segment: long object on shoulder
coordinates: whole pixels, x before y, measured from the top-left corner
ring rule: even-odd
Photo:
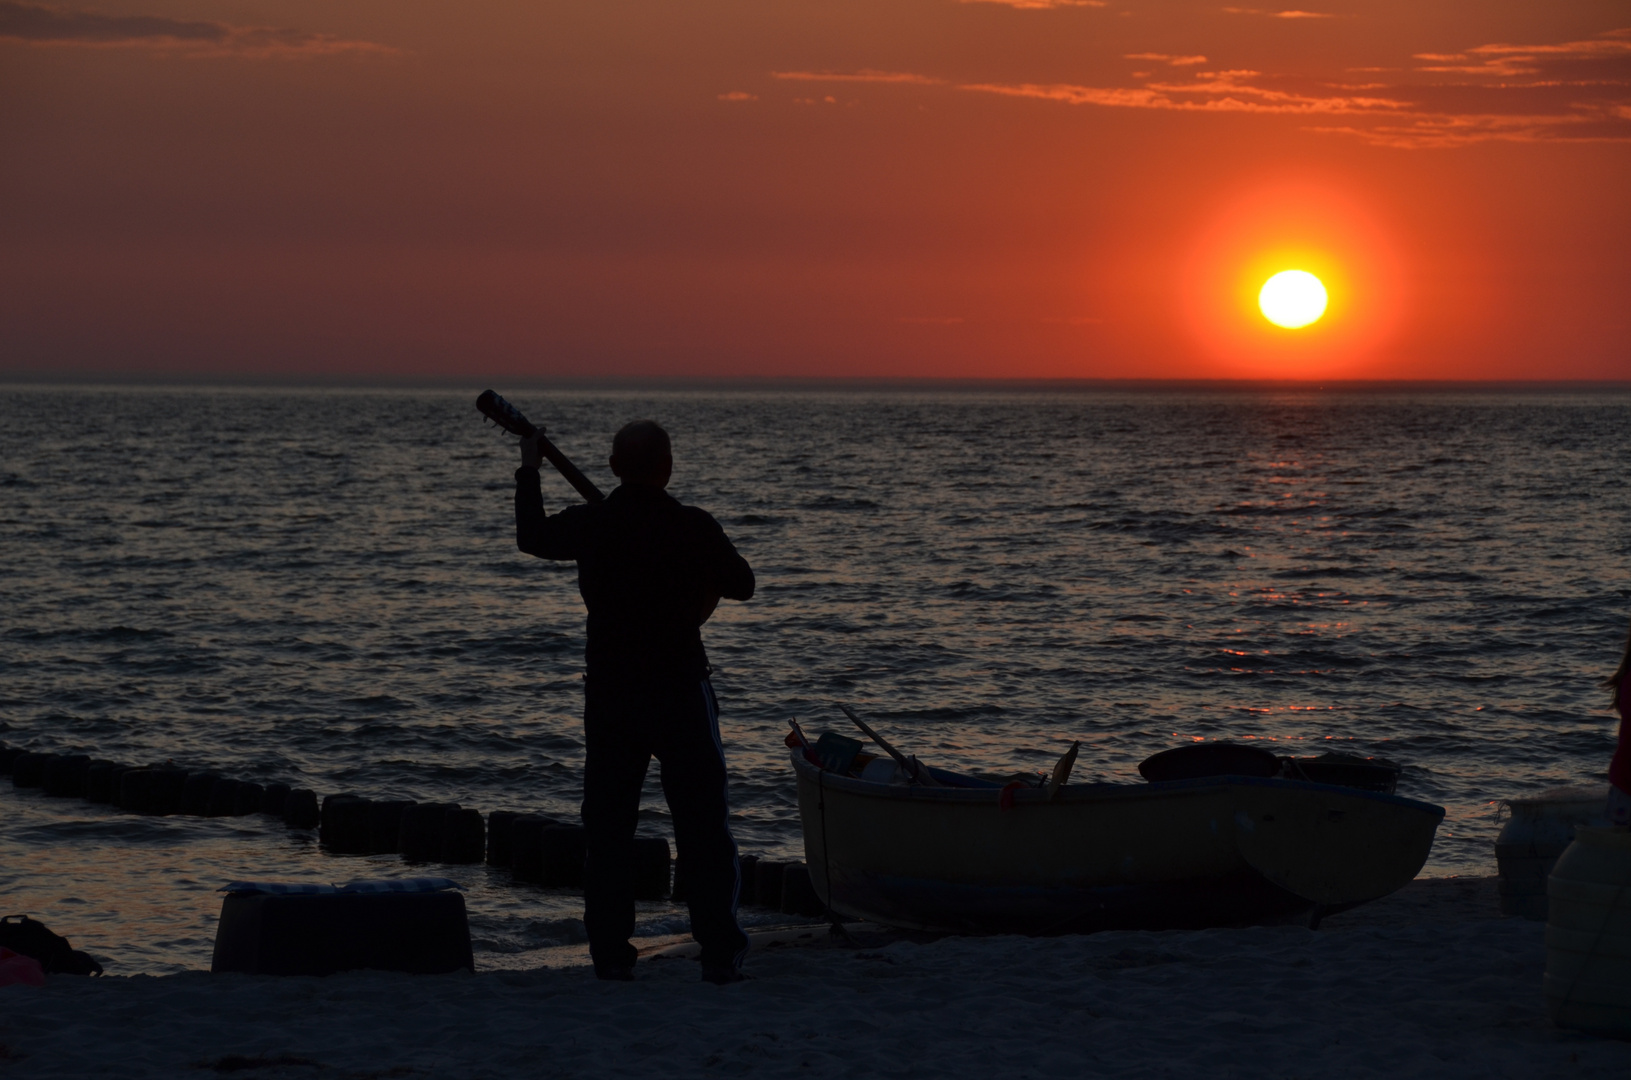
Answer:
[[[603,501],[605,495],[568,458],[543,435],[543,428],[533,424],[513,405],[489,388],[477,397],[476,406],[477,410],[505,430],[522,438],[535,438],[543,455],[580,494],[588,503]]]

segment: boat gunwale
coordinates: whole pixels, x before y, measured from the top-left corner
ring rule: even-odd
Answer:
[[[1052,800],[1040,788],[1020,788],[1008,792],[1016,805],[1040,804],[1046,806],[1123,800],[1212,788],[1235,787],[1260,787],[1283,791],[1299,791],[1317,794],[1340,794],[1431,813],[1441,822],[1447,814],[1444,807],[1416,799],[1358,788],[1283,778],[1224,775],[1189,779],[1132,784],[1098,783],[1061,786]],[[884,783],[831,773],[793,753],[791,757],[797,776],[823,789],[880,799],[983,804],[999,804],[1006,788],[933,787]]]

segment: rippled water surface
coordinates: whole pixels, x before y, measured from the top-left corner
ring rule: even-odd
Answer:
[[[753,602],[723,605],[707,627],[743,849],[800,853],[794,789],[781,746],[786,717],[841,729],[836,700],[860,707],[903,746],[936,764],[992,771],[1045,769],[1074,738],[1084,740],[1077,778],[1134,781],[1142,757],[1193,738],[1265,739],[1280,753],[1339,748],[1404,762],[1400,792],[1449,808],[1426,873],[1491,873],[1496,800],[1564,782],[1605,782],[1615,720],[1592,685],[1618,661],[1631,600],[1631,394],[1343,392],[903,392],[518,392],[512,395],[606,489],[609,435],[628,418],[655,416],[675,434],[675,495],[713,511],[758,573]],[[579,796],[582,623],[574,569],[518,554],[510,518],[514,443],[478,422],[470,392],[10,389],[0,388],[0,732],[11,745],[216,768],[245,779],[570,816]],[[394,858],[333,858],[264,819],[139,818],[0,784],[0,886],[7,911],[32,911],[126,972],[208,966],[219,883],[241,876],[336,880],[397,870]],[[463,868],[481,965],[524,964],[538,947],[582,939],[575,896],[510,886],[483,868]],[[649,831],[668,830],[654,766],[644,811]],[[684,928],[671,908],[648,905],[644,932]],[[545,477],[556,507],[575,497],[563,480]]]

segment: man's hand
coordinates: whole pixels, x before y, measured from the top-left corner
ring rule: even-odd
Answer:
[[[523,438],[520,443],[522,466],[526,468],[538,469],[543,461],[543,455],[538,442],[543,433],[541,431],[531,437]]]

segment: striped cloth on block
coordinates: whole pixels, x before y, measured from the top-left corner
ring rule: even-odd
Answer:
[[[341,891],[332,884],[235,881],[221,887],[218,891],[235,894],[246,893],[253,893],[277,895],[308,895],[333,894]]]
[[[379,879],[353,881],[338,887],[340,893],[425,893],[461,889],[460,884],[448,878],[434,877]]]
[[[350,881],[343,885],[327,884],[235,881],[221,887],[218,891],[235,894],[253,893],[276,895],[373,894],[398,893],[426,893],[461,889],[462,885],[450,879],[438,877],[416,877]]]

